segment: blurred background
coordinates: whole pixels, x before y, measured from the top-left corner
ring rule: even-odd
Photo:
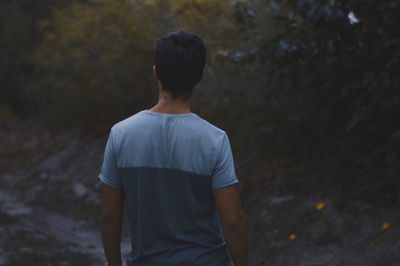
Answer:
[[[400,265],[400,71],[400,1],[396,0],[169,0],[1,0],[0,8],[0,265],[100,265],[104,264],[99,227],[99,172],[109,128],[115,123],[155,104],[159,88],[152,77],[153,47],[155,41],[169,31],[183,30],[195,32],[203,38],[208,49],[206,73],[194,94],[193,111],[227,132],[232,145],[243,204],[248,218],[250,243],[250,265],[312,266],[329,265]],[[128,228],[124,228],[123,255],[129,251]]]

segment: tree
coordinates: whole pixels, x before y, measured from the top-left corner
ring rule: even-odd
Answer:
[[[91,125],[106,124],[118,117],[122,117],[147,104],[156,91],[151,74],[153,41],[158,32],[156,25],[150,23],[153,10],[147,6],[139,5],[125,1],[105,1],[97,0],[84,4],[78,3],[62,9],[57,8],[53,10],[53,16],[48,20],[41,21],[40,28],[44,33],[44,37],[34,56],[41,82],[31,88],[31,94],[41,108],[41,115],[51,112],[47,117],[57,119],[65,116],[67,122],[76,125],[82,124]]]

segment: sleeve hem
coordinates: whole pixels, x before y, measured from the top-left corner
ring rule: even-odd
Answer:
[[[104,176],[101,172],[99,175],[100,176],[98,176],[103,183],[114,188],[120,188],[121,186],[122,185],[111,182],[106,178]]]
[[[214,190],[215,189],[221,188],[231,185],[238,184],[239,182],[237,178],[235,177],[232,178],[223,182],[219,182],[215,184],[213,184],[211,188]]]

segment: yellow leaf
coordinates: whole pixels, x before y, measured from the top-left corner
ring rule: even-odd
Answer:
[[[315,205],[315,209],[318,211],[322,210],[325,206],[324,202],[319,202]]]
[[[386,221],[384,221],[381,226],[381,230],[383,231],[388,229],[390,226],[391,225],[390,222]]]
[[[292,241],[296,240],[297,237],[295,233],[292,233],[290,234],[288,239],[290,240],[288,241]]]

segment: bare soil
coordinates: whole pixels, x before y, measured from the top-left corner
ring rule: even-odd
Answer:
[[[84,135],[77,131],[54,135],[43,129],[28,124],[17,124],[12,127],[5,125],[0,128],[0,265],[83,265],[103,265],[105,261],[100,238],[99,223],[99,181],[98,176],[107,135],[103,134]],[[289,193],[279,188],[279,176],[270,173],[267,165],[258,164],[252,171],[248,170],[253,162],[239,157],[238,170],[239,179],[243,176],[240,189],[244,206],[248,217],[250,245],[250,265],[291,266],[335,266],[340,265],[359,266],[400,266],[400,202],[396,195],[381,195],[385,199],[377,203],[354,200],[350,201],[335,197]],[[128,229],[124,227],[123,254],[127,254],[129,250],[129,242]]]

